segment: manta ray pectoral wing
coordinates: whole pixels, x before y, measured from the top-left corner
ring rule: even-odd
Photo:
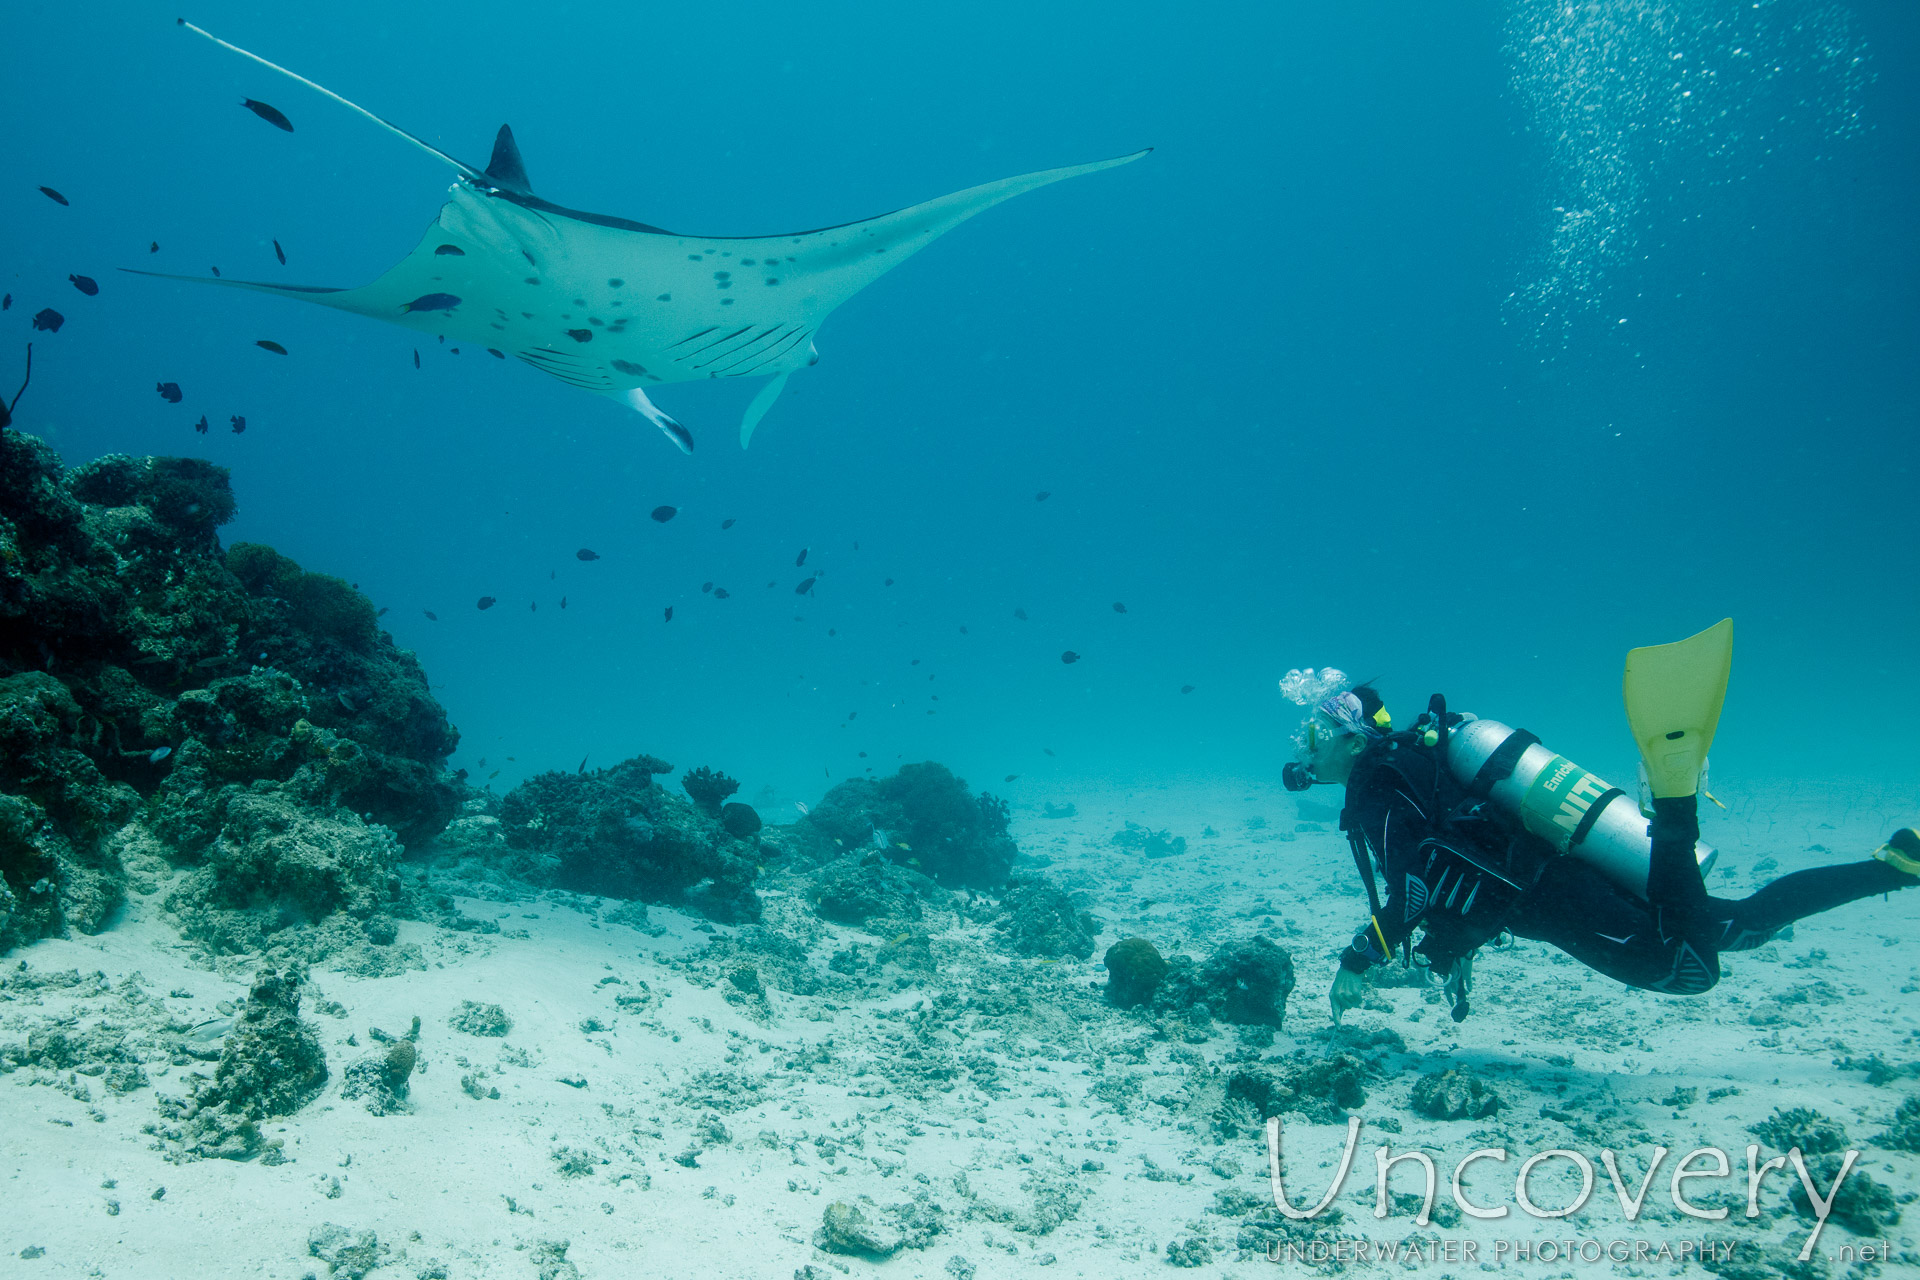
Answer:
[[[1150,153],[1151,148],[1111,159],[1014,176],[955,192],[911,207],[850,224],[807,234],[796,256],[796,269],[788,274],[804,278],[821,314],[832,309],[940,236],[987,209],[1032,190],[1061,181],[1128,164]]]

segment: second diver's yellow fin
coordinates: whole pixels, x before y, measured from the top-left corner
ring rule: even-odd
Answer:
[[[1729,618],[1685,640],[1669,644],[1631,649],[1626,658],[1623,691],[1631,731],[1646,767],[1652,794],[1657,798],[1695,795],[1721,711],[1730,674],[1733,621]]]

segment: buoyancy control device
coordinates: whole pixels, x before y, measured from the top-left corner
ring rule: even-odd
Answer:
[[[1647,899],[1652,844],[1648,824],[1637,804],[1619,788],[1545,747],[1535,735],[1490,719],[1453,719],[1440,712],[1450,723],[1438,736],[1451,775],[1471,794],[1484,795],[1493,808],[1550,844],[1557,853],[1574,856],[1595,867],[1626,892]],[[1698,841],[1695,850],[1703,875],[1712,867],[1717,852]]]

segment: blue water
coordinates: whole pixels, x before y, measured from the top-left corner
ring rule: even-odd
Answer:
[[[323,285],[363,284],[413,247],[451,174],[353,114],[175,27],[174,10],[127,2],[22,8],[0,49],[7,127],[0,383],[35,338],[35,379],[18,419],[77,463],[106,451],[207,456],[232,469],[241,514],[225,531],[361,584],[399,644],[417,651],[465,740],[455,761],[502,789],[530,771],[648,752],[809,799],[834,778],[930,757],[1023,800],[1090,778],[1274,777],[1298,712],[1274,690],[1287,667],[1329,664],[1378,679],[1403,719],[1438,688],[1618,777],[1633,767],[1617,691],[1622,653],[1735,616],[1739,642],[1715,778],[1909,781],[1920,774],[1915,202],[1920,13],[1907,3],[1601,4],[1557,46],[1550,4],[1502,5],[511,5],[198,5],[190,20],[300,72],[478,165],[501,121],[513,123],[536,190],[559,203],[700,233],[753,234],[847,222],[1000,176],[1156,147],[1147,161],[1027,195],[953,232],[841,309],[746,453],[733,438],[754,383],[670,386],[655,395],[700,441],[685,458],[629,410],[468,348],[456,357],[407,331],[274,298],[120,275],[117,266]],[[1595,197],[1610,234],[1590,262],[1561,221]],[[1560,103],[1598,140],[1580,165],[1555,159]],[[245,96],[279,105],[298,130],[284,135],[237,106]],[[29,317],[49,304],[69,317],[60,334],[29,334]]]

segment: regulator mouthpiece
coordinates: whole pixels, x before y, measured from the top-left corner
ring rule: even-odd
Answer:
[[[1288,791],[1301,792],[1308,790],[1316,782],[1311,766],[1297,762],[1289,762],[1283,767],[1282,774],[1283,785]]]

